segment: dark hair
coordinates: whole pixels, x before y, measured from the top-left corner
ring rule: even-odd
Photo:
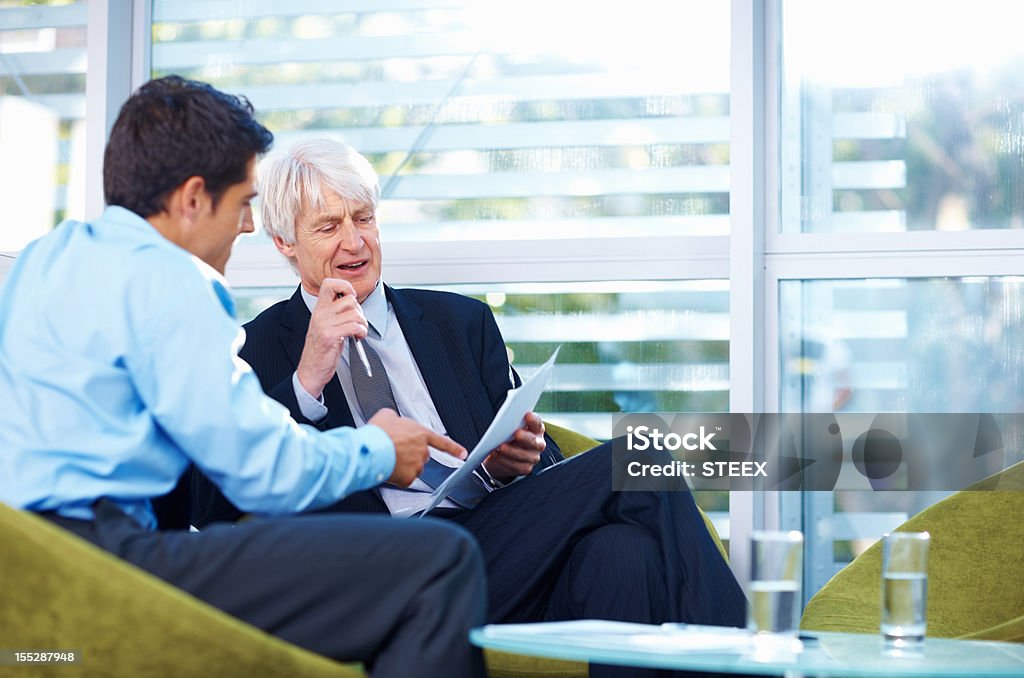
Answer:
[[[229,186],[246,180],[249,161],[256,155],[268,151],[274,135],[253,118],[253,107],[247,99],[225,94],[207,84],[172,75],[147,82],[124,104],[113,127],[105,150],[103,173],[106,204],[125,207],[143,217],[149,217],[164,210],[167,197],[191,176],[202,177],[215,205]]]

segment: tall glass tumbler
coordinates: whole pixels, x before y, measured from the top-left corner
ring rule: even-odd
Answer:
[[[887,642],[894,645],[915,645],[922,642],[926,634],[927,565],[930,536],[928,532],[895,532],[883,536],[882,584],[881,591],[881,622],[880,629]]]
[[[782,532],[756,531],[752,533],[750,599],[748,610],[748,630],[757,633],[770,633],[796,637],[798,633],[801,604],[802,560],[803,535],[797,531]]]

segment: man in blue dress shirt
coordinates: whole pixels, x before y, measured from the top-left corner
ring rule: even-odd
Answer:
[[[192,462],[236,504],[257,515],[272,516],[319,508],[384,481],[404,487],[420,474],[431,446],[460,457],[466,453],[458,444],[384,409],[365,426],[324,431],[296,423],[286,409],[265,395],[248,365],[236,356],[244,338],[222,275],[237,234],[253,230],[250,203],[255,195],[255,156],[268,150],[273,135],[253,119],[250,104],[205,85],[172,76],[146,84],[126,102],[112,131],[104,159],[104,189],[108,208],[94,222],[66,222],[24,250],[0,292],[0,501],[35,512],[206,601],[273,634],[338,660],[365,662],[374,675],[482,676],[482,655],[467,643],[467,630],[485,619],[481,558],[471,538],[458,527],[437,521],[393,521],[382,518],[327,515],[255,520],[236,527],[216,527],[199,533],[159,530],[152,500],[171,491]],[[354,319],[353,336],[366,336],[366,319]],[[342,280],[337,293],[353,293]]]

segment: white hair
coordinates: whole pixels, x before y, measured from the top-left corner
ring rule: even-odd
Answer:
[[[295,231],[296,221],[304,209],[321,210],[325,207],[324,190],[333,191],[346,201],[370,206],[376,211],[380,198],[380,184],[378,176],[366,158],[349,145],[329,137],[310,137],[297,142],[285,153],[270,155],[261,162],[259,175],[260,209],[263,227],[270,236],[275,236],[288,244],[295,244]]]

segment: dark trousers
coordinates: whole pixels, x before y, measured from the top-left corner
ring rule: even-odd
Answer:
[[[612,492],[611,443],[605,444],[488,495],[475,509],[452,517],[475,536],[484,555],[488,581],[488,616],[491,621],[510,622],[569,619],[591,617],[650,623],[673,622],[731,626],[744,626],[746,602],[740,586],[717,549],[685,484],[670,492],[633,491]]]
[[[747,602],[739,585],[713,541],[684,482],[674,491],[612,491],[611,443],[607,443],[488,495],[475,509],[451,517],[475,535],[484,555],[487,573],[489,620],[499,622],[547,621],[592,618],[648,623],[676,622],[743,627]],[[619,667],[593,665],[590,676],[649,676],[667,673]]]
[[[249,521],[234,526],[215,525],[196,534],[185,531],[152,532],[142,529],[110,502],[99,501],[94,521],[69,520],[48,514],[48,518],[93,543],[234,616],[279,637],[339,661],[363,661],[373,676],[484,676],[482,653],[468,643],[468,630],[484,621],[485,584],[479,552],[471,537],[458,527],[435,520],[406,522],[371,516],[312,515]]]
[[[613,492],[611,443],[607,443],[493,492],[473,510],[439,509],[433,514],[463,525],[478,541],[486,563],[489,622],[529,622],[587,618],[598,618],[645,623],[678,622],[731,626],[744,626],[746,600],[729,567],[716,548],[683,481],[671,492]],[[202,526],[218,519],[236,519],[240,513],[223,499],[203,477],[197,476],[192,487],[193,520]],[[364,490],[323,511],[334,513],[385,513],[387,509],[379,494]],[[593,666],[592,676],[636,676],[652,674],[634,669]]]

